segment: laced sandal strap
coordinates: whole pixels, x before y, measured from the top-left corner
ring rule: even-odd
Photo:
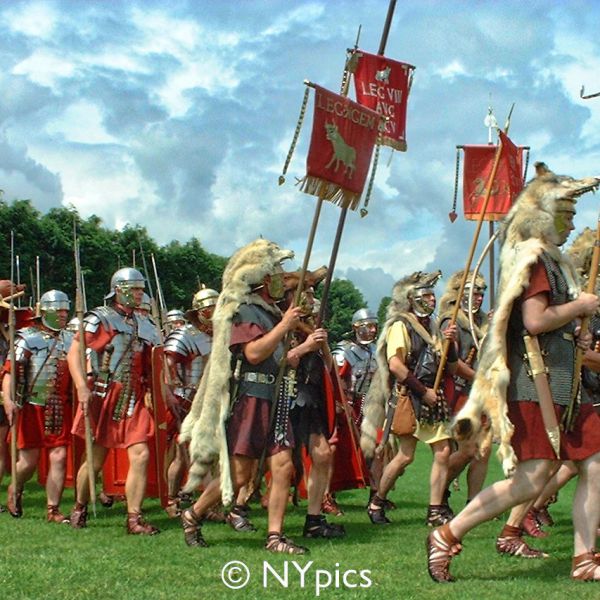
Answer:
[[[499,554],[507,554],[507,555],[533,559],[538,558],[548,558],[548,554],[540,550],[532,548],[528,545],[522,537],[518,536],[505,536],[503,537],[498,537],[496,541],[496,548]]]
[[[297,544],[290,539],[279,533],[272,533],[268,535],[265,546],[266,550],[274,553],[295,554],[305,554],[310,551],[306,548]]]
[[[572,563],[571,578],[583,581],[596,581],[600,580],[600,555],[594,550],[574,557]]]
[[[427,562],[429,575],[435,582],[442,583],[452,582],[456,579],[449,573],[449,568],[452,558],[460,553],[462,549],[461,543],[457,540],[453,540],[449,539],[444,526],[433,530],[428,537],[426,541],[426,545],[428,560]]]

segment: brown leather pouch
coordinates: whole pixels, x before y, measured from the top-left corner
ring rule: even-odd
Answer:
[[[391,430],[392,433],[399,436],[404,435],[412,435],[416,430],[416,418],[412,402],[407,387],[402,385],[395,385],[394,394],[396,398],[396,406],[392,421]]]

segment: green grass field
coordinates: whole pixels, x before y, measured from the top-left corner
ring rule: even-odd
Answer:
[[[202,528],[211,548],[194,550],[184,545],[179,522],[168,520],[154,499],[146,502],[147,517],[163,531],[153,538],[132,537],[125,534],[123,504],[106,510],[100,506],[97,518],[90,518],[88,529],[77,532],[68,527],[44,523],[45,498],[41,488],[32,482],[26,489],[23,519],[15,520],[6,513],[0,515],[0,592],[3,599],[92,599],[115,600],[172,598],[177,600],[235,598],[316,598],[316,581],[324,586],[331,577],[330,586],[320,590],[319,598],[396,598],[517,599],[600,598],[600,585],[571,582],[569,577],[572,537],[570,510],[573,482],[561,492],[559,501],[551,510],[556,521],[551,536],[534,544],[552,555],[547,560],[529,560],[499,556],[493,546],[503,521],[485,523],[465,539],[463,553],[454,560],[452,571],[460,581],[449,585],[435,585],[427,576],[423,543],[428,531],[424,524],[430,452],[419,444],[417,458],[390,496],[399,506],[388,514],[394,523],[386,527],[372,527],[364,509],[366,490],[338,493],[338,500],[347,513],[335,521],[346,524],[347,539],[331,541],[307,540],[312,553],[305,557],[276,556],[263,551],[266,523],[264,510],[253,506],[252,517],[260,532],[253,534],[238,534],[225,525],[209,523]],[[243,561],[250,570],[250,582],[241,590],[229,590],[221,580],[221,570],[229,561]],[[305,507],[290,507],[285,527],[288,535],[300,542]],[[344,588],[344,573],[352,569],[369,571],[362,580],[356,572],[345,575],[349,585],[372,582],[369,587]],[[465,488],[451,496],[455,510],[465,503]],[[494,458],[488,480],[500,477],[500,469]],[[64,510],[71,506],[72,491],[65,491]],[[305,570],[304,587],[297,566]],[[284,586],[286,567],[288,571],[287,590]],[[262,579],[266,568],[266,588]],[[3,485],[2,502],[6,499]]]

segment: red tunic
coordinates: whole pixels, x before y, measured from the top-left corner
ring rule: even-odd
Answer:
[[[17,428],[17,449],[52,448],[68,446],[71,441],[72,412],[71,395],[72,383],[66,360],[59,360],[57,364],[57,375],[54,388],[55,398],[58,404],[54,406],[49,401],[46,406],[39,406],[25,402],[18,415]],[[10,360],[7,360],[2,370],[2,375],[11,372]]]
[[[543,422],[540,408],[537,402],[508,399],[508,415],[515,428],[511,443],[519,462],[534,459],[547,459],[554,460],[556,457],[548,439]],[[560,456],[561,460],[583,460],[600,451],[600,418],[593,408],[592,404],[582,404],[572,432],[568,433],[561,432]],[[520,310],[520,305],[525,300],[538,294],[550,292],[551,288],[543,263],[539,260],[532,270],[529,287],[524,291],[515,310]],[[558,421],[560,423],[564,407],[554,405]]]

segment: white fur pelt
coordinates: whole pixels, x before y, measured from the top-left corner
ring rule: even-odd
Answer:
[[[499,441],[498,456],[507,475],[513,471],[517,461],[510,443],[514,428],[508,417],[508,407],[506,393],[510,378],[510,373],[507,363],[507,344],[506,337],[508,324],[514,303],[529,285],[531,270],[544,251],[558,262],[568,282],[570,295],[574,298],[579,292],[574,270],[568,258],[552,243],[547,244],[538,239],[534,238],[517,244],[515,247],[505,246],[501,253],[501,275],[496,305],[479,361],[475,377],[467,403],[455,418],[455,431],[457,439],[478,435],[481,429],[481,416],[486,413],[491,425],[492,437]],[[490,443],[490,436],[485,436],[486,443]]]
[[[409,296],[412,292],[415,286],[429,284],[434,285],[442,273],[438,272],[430,274],[418,272],[400,280],[394,286],[392,293],[392,299],[387,309],[386,321],[379,335],[376,348],[376,354],[377,368],[365,399],[364,415],[361,427],[361,437],[360,442],[361,448],[366,458],[371,458],[374,454],[376,447],[377,433],[384,423],[387,403],[392,393],[390,373],[387,356],[387,338],[390,327],[396,322],[402,318],[408,321],[414,318],[414,314],[408,312],[410,308]],[[439,337],[436,325],[432,319],[431,325],[436,328],[432,335],[435,343],[439,344]]]
[[[257,304],[271,313],[282,315],[278,308],[266,303],[261,297],[251,292],[252,286],[261,283],[264,276],[272,271],[282,260],[293,257],[293,253],[263,239],[259,239],[239,250],[230,259],[223,276],[223,289],[219,296],[213,317],[213,340],[212,351],[189,412],[182,425],[180,440],[189,442],[190,468],[185,490],[189,492],[193,491],[213,465],[218,462],[220,473],[222,499],[225,505],[233,500],[233,489],[231,478],[225,426],[230,410],[230,381],[232,374],[232,355],[229,349],[233,317],[238,311],[240,304]]]

